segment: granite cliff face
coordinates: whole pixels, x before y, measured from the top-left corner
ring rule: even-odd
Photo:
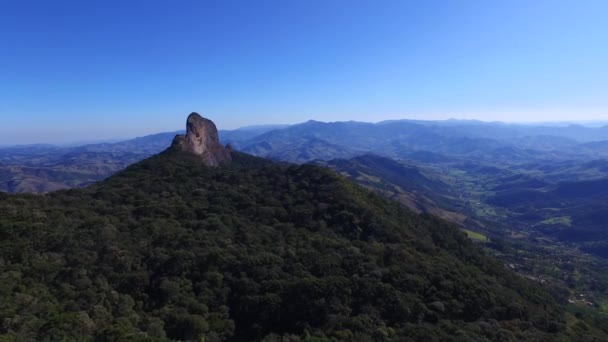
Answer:
[[[187,119],[187,130],[185,135],[178,135],[173,139],[172,147],[188,152],[193,153],[201,157],[205,165],[210,166],[217,166],[231,162],[231,156],[229,150],[220,144],[217,128],[212,121],[202,117],[197,113],[192,112]]]

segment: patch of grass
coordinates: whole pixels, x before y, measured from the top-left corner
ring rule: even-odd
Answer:
[[[461,229],[462,231],[466,233],[468,237],[474,240],[485,242],[489,242],[490,240],[488,237],[480,233],[476,232],[466,229]]]

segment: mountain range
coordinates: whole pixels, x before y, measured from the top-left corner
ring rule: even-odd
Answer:
[[[428,168],[375,156],[362,156],[350,161],[332,160],[325,166],[274,162],[222,146],[213,124],[192,113],[186,133],[174,137],[170,147],[84,189],[62,190],[40,195],[0,193],[0,317],[0,339],[8,340],[242,341],[247,340],[280,341],[529,341],[607,340],[608,326],[586,313],[566,310],[560,294],[516,273],[485,252],[455,225],[419,210],[413,211],[376,193],[376,180],[386,179],[388,192],[411,192],[420,198],[411,201],[441,207],[459,198],[450,189],[450,180]],[[364,188],[348,179],[369,181]]]
[[[326,123],[314,121],[288,126],[255,126],[229,131],[220,131],[221,139],[241,151],[271,159],[302,163],[317,160],[346,159],[363,154],[372,153],[396,159],[416,160],[423,162],[433,161],[474,160],[488,163],[521,164],[543,161],[593,160],[608,157],[608,127],[588,127],[573,125],[562,127],[543,127],[449,120],[445,121],[393,121],[374,124],[358,122],[342,122]],[[45,192],[65,188],[85,186],[110,175],[135,162],[159,152],[169,146],[174,136],[182,132],[170,132],[152,135],[116,143],[108,143],[69,147],[60,147],[48,145],[20,146],[0,148],[0,190],[8,192]]]
[[[608,194],[600,185],[608,179],[608,139],[608,127],[587,127],[578,125],[556,126],[536,126],[451,120],[443,121],[414,121],[402,120],[376,123],[350,122],[327,123],[312,121],[290,126],[256,126],[230,131],[218,131],[222,141],[239,151],[274,160],[300,163],[313,162],[329,166],[367,186],[373,186],[412,209],[432,213],[491,234],[504,236],[506,231],[534,232],[569,242],[573,235],[591,251],[597,236],[604,236],[603,212],[608,211],[604,199]],[[67,188],[86,186],[114,174],[128,165],[165,150],[179,131],[147,136],[121,142],[69,147],[45,145],[0,148],[0,190],[8,192],[45,192]],[[599,193],[583,197],[584,189],[597,185]],[[570,188],[575,200],[564,198],[559,189]]]
[[[222,142],[230,144],[232,149],[277,161],[325,165],[344,174],[363,185],[376,190],[412,210],[434,214],[495,240],[516,238],[517,243],[532,243],[530,250],[546,244],[564,246],[571,249],[604,257],[607,237],[603,213],[608,212],[607,191],[601,186],[608,178],[608,128],[573,125],[538,126],[451,120],[445,121],[414,121],[403,120],[376,123],[352,122],[337,122],[327,123],[312,121],[290,126],[256,126],[230,131],[218,131]],[[0,192],[46,192],[62,189],[87,186],[114,174],[129,165],[162,151],[171,145],[172,139],[183,130],[147,136],[121,142],[68,147],[44,145],[13,147],[0,149]],[[598,193],[587,197],[584,189],[597,186]],[[568,196],[561,193],[562,188],[570,188]]]

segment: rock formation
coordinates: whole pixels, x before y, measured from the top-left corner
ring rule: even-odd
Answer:
[[[222,164],[229,163],[231,159],[230,151],[220,144],[217,128],[212,121],[202,117],[197,113],[192,112],[187,119],[187,130],[185,135],[178,135],[173,139],[172,147],[177,148],[184,151],[193,153],[201,157],[205,165],[210,166],[218,166]]]

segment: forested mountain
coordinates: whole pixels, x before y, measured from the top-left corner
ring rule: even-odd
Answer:
[[[220,131],[221,137],[237,148],[280,160],[315,161],[321,166],[278,164],[222,147],[213,124],[192,113],[186,135],[160,134],[115,144],[99,144],[67,149],[44,145],[0,150],[0,175],[14,192],[83,186],[170,145],[167,151],[135,164],[104,181],[82,189],[57,191],[43,195],[0,195],[0,271],[4,278],[0,289],[3,339],[141,340],[299,340],[580,340],[605,339],[605,320],[593,312],[563,307],[575,291],[585,291],[601,310],[603,282],[599,269],[575,254],[561,262],[570,249],[559,250],[555,266],[568,267],[562,277],[554,276],[546,288],[551,296],[538,287],[547,251],[535,247],[540,235],[564,239],[555,232],[576,232],[582,221],[602,216],[604,160],[596,158],[603,143],[578,143],[566,138],[531,137],[515,142],[484,137],[461,137],[451,121],[427,129],[428,123],[403,122],[375,124],[310,122],[288,127],[255,127],[240,131]],[[496,250],[501,258],[517,264],[519,277],[490,257],[461,232],[463,227]],[[551,208],[522,215],[519,194],[531,194],[539,209],[548,197]],[[531,247],[510,247],[498,239],[531,236]],[[588,151],[574,159],[557,153],[552,144],[561,148],[583,147]],[[334,170],[394,201],[389,201],[355,185],[326,168]],[[584,250],[601,255],[604,246],[601,241],[580,245]],[[585,211],[565,217],[566,212],[578,206]],[[547,143],[533,151],[524,147],[539,142]],[[509,206],[508,196],[515,196],[515,207]],[[579,271],[586,277],[574,278]]]
[[[541,340],[608,339],[602,330],[564,312],[541,288],[513,274],[473,245],[456,227],[430,216],[404,211],[399,205],[362,189],[329,170],[315,166],[279,165],[232,151],[231,165],[207,168],[197,156],[172,149],[130,167],[107,180],[84,189],[65,190],[43,195],[0,195],[0,275],[0,314],[4,319],[0,330],[5,340],[168,340],[281,340],[281,336],[294,340]]]
[[[584,182],[608,179],[608,171],[606,141],[592,141],[604,138],[606,127],[560,126],[531,126],[449,120],[445,121],[388,121],[375,124],[356,122],[338,122],[328,123],[313,121],[291,126],[257,126],[219,133],[224,142],[230,142],[234,149],[276,160],[298,162],[319,162],[351,176],[361,184],[374,188],[414,210],[432,213],[490,234],[505,237],[514,234],[542,234],[547,238],[578,243],[606,235],[601,214],[604,210],[603,198],[608,198],[608,191],[596,196],[567,200],[553,194],[551,190],[566,182],[570,187],[585,186]],[[59,189],[85,186],[105,178],[131,164],[166,149],[177,132],[158,134],[117,143],[88,145],[68,148],[40,145],[0,149],[0,191],[15,192],[46,192]],[[411,171],[412,166],[431,178],[426,179]],[[418,186],[430,182],[439,185],[431,188]],[[382,159],[372,159],[369,154],[374,154]]]

